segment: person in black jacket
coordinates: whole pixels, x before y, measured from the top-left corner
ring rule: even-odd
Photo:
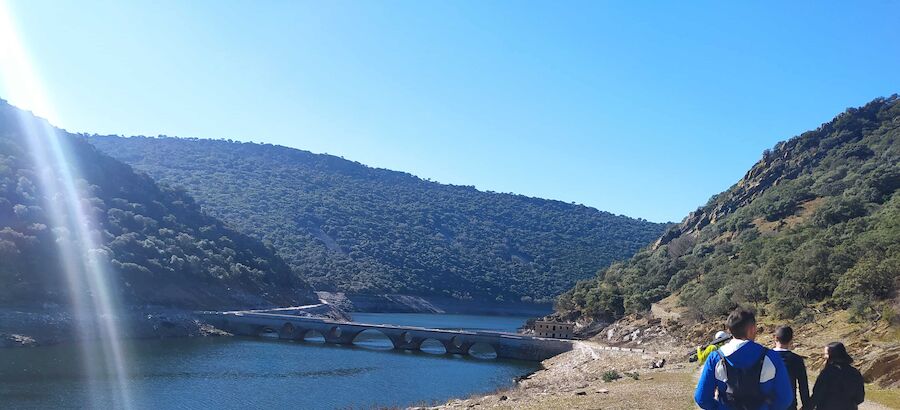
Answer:
[[[791,385],[791,389],[794,395],[792,403],[787,409],[794,410],[798,409],[797,390],[799,386],[800,400],[804,409],[811,406],[809,388],[806,368],[803,356],[801,356],[791,351],[793,343],[793,329],[789,326],[781,326],[775,331],[776,345],[773,350],[780,355],[786,366]]]
[[[826,358],[826,364],[816,381],[813,391],[812,399],[813,409],[818,410],[856,410],[864,400],[865,394],[863,377],[858,370],[851,366],[853,360],[848,354],[844,345],[838,342],[833,342],[826,346],[825,350]]]

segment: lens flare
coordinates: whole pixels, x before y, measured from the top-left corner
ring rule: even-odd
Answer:
[[[47,122],[25,114],[20,117],[21,129],[25,132],[29,150],[37,173],[45,211],[56,235],[56,243],[68,287],[73,319],[82,347],[82,358],[86,372],[89,376],[88,384],[90,400],[98,398],[106,379],[114,382],[113,408],[130,408],[132,403],[128,384],[126,358],[116,320],[118,311],[115,296],[108,282],[110,269],[102,243],[101,228],[90,211],[91,187],[80,177],[79,166],[71,150],[71,142]],[[0,89],[11,103],[30,110],[46,118],[55,118],[24,46],[15,27],[9,5],[4,0],[0,0]],[[91,344],[100,346],[99,353]]]

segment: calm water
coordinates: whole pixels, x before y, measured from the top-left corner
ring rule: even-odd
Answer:
[[[441,356],[427,353],[384,350],[386,340],[371,339],[363,342],[364,347],[343,347],[307,342],[294,342],[248,338],[196,338],[128,342],[132,402],[139,409],[288,408],[297,409],[369,408],[377,406],[403,406],[423,403],[442,402],[453,397],[462,397],[511,385],[515,377],[536,370],[537,363]],[[72,346],[54,346],[25,349],[0,349],[0,408],[111,408],[112,380],[102,379],[95,383],[95,394],[91,395],[78,358],[79,349]],[[492,317],[465,315],[381,314],[354,314],[355,321],[461,329],[485,329],[513,331],[526,319],[521,317]]]

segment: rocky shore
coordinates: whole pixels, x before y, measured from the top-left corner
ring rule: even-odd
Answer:
[[[0,310],[0,347],[36,346],[85,341],[97,338],[96,332],[89,330],[100,328],[96,319],[78,319],[65,309],[53,308],[35,308],[25,309],[5,308]],[[119,331],[122,337],[131,338],[156,338],[214,336],[227,334],[197,319],[191,311],[157,308],[145,308],[120,312],[112,318],[114,325]],[[78,329],[89,329],[86,334]]]
[[[484,408],[515,409],[692,409],[691,396],[684,393],[692,391],[692,366],[685,363],[672,363],[656,368],[662,359],[672,359],[665,355],[608,350],[601,344],[589,340],[577,344],[574,350],[542,362],[544,368],[518,381],[515,387],[483,396],[454,400],[432,409],[461,409]]]
[[[100,321],[96,318],[78,318],[63,306],[45,306],[21,308],[0,308],[0,347],[27,347],[87,341],[97,338]],[[112,317],[113,325],[123,338],[143,339],[189,337],[228,336],[229,334],[199,319],[194,311],[161,307],[145,306],[143,307],[130,307],[122,310]],[[321,304],[292,310],[291,314],[306,316],[326,317],[338,320],[349,320],[349,315],[327,304]]]

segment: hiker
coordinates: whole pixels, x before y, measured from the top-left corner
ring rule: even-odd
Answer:
[[[863,377],[858,370],[851,366],[853,360],[849,355],[844,345],[838,342],[834,342],[827,345],[825,349],[826,362],[825,367],[819,375],[813,388],[812,403],[813,409],[820,410],[855,410],[864,400],[865,394]]]
[[[714,336],[712,342],[708,346],[704,348],[698,347],[696,357],[698,362],[702,365],[705,361],[709,354],[716,350],[731,338],[729,334],[723,331],[718,331]]]
[[[754,342],[758,332],[755,315],[751,310],[737,309],[728,316],[727,326],[733,338],[727,343],[711,353],[705,362],[696,390],[694,399],[701,408],[707,410],[784,410],[790,405],[792,398],[787,370],[779,355]]]
[[[805,366],[804,357],[797,354],[791,351],[793,344],[793,329],[789,326],[784,325],[778,328],[775,333],[775,337],[776,341],[774,350],[780,355],[787,369],[791,386],[792,396],[792,402],[788,409],[794,410],[798,409],[797,390],[799,386],[801,408],[809,408],[811,404],[806,367]]]

